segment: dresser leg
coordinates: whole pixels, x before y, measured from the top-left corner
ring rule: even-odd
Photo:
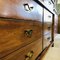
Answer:
[[[54,47],[54,43],[53,42],[52,47]]]

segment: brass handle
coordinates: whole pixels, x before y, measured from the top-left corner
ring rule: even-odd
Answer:
[[[30,7],[28,3],[27,3],[25,4],[24,5],[24,9],[27,11],[31,11],[33,8],[33,6]]]
[[[48,37],[47,40],[50,40],[50,37]]]
[[[32,36],[32,32],[34,31],[27,29],[29,30],[25,30],[24,33],[27,37],[31,37]]]
[[[31,51],[26,54],[28,55],[25,55],[25,60],[30,60],[30,57],[31,59],[34,53],[35,52]]]
[[[47,17],[51,18],[51,16],[49,16]]]
[[[49,31],[51,27],[49,25],[48,29]]]
[[[50,6],[51,4],[51,2],[49,1]]]

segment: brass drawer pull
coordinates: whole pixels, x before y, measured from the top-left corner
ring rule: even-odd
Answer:
[[[49,1],[50,6],[51,4],[51,2]]]
[[[30,30],[25,30],[24,33],[27,37],[31,37],[32,36],[32,32],[34,31]]]
[[[27,3],[25,4],[24,5],[24,9],[27,11],[32,11],[33,10],[33,6],[30,7],[28,3]]]
[[[25,60],[30,60],[30,57],[31,59],[34,53],[35,52],[31,51],[26,54],[28,55],[25,55]]]
[[[50,37],[48,37],[47,40],[50,40]]]
[[[51,16],[49,16],[47,17],[51,18]]]
[[[51,27],[49,25],[48,29],[49,31]]]

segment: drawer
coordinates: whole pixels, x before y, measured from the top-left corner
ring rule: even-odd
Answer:
[[[4,17],[13,18],[26,19],[28,19],[39,20],[41,16],[42,11],[41,13],[40,11],[40,15],[39,15],[37,7],[38,8],[40,8],[39,12],[42,8],[43,7],[39,7],[39,5],[35,2],[32,0],[11,0],[13,1],[9,0],[3,1],[1,0],[1,5],[0,6],[1,8],[0,13],[0,17]],[[24,1],[24,2],[23,3],[23,1]]]
[[[16,51],[15,50],[24,46],[28,44],[41,38],[42,36],[42,24],[38,21],[34,21],[28,20],[30,21],[26,20],[19,20],[21,21],[17,20],[17,22],[15,19],[15,21],[12,19],[8,20],[10,19],[4,19],[6,20],[1,19],[3,20],[0,20],[0,58],[12,52],[12,51]]]
[[[42,39],[40,39],[36,41],[20,49],[14,52],[3,58],[1,59],[4,60],[35,60],[36,57],[41,53],[42,49]]]
[[[44,9],[44,22],[43,26],[44,30],[44,34],[46,34],[48,32],[53,32],[51,31],[52,29],[52,24],[53,18],[52,20],[52,15],[48,10]]]
[[[44,3],[47,8],[51,11],[53,12],[53,4],[51,0],[44,0]]]
[[[53,14],[48,11],[49,10],[44,9],[44,22],[51,23],[52,23]]]
[[[21,0],[21,3],[20,1],[18,5],[17,3],[17,9],[16,7],[17,15],[19,18],[28,19],[32,19],[41,21],[43,13],[42,14],[43,10],[42,6],[41,6],[34,1],[32,0]],[[24,2],[23,3],[23,1],[24,1]]]
[[[47,33],[52,33],[52,24],[50,24],[44,23],[44,35],[49,34]]]
[[[46,23],[44,23],[44,29],[49,31],[50,30],[52,29],[52,24]]]
[[[51,42],[52,38],[51,34],[46,34],[48,35],[44,35],[43,42],[43,49],[49,46],[50,42]]]

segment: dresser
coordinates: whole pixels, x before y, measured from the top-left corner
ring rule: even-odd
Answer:
[[[0,23],[0,59],[3,60],[21,60],[19,59],[23,60],[27,60],[32,59],[30,60],[35,60],[35,59],[42,51],[42,17],[43,13],[41,12],[43,12],[43,8],[38,4],[35,2],[31,0],[20,0],[18,3],[18,1],[14,3],[12,2],[14,2],[14,0],[10,1],[11,0],[7,1],[1,1],[4,2],[6,5],[3,5],[3,9],[1,4],[2,11],[1,9],[2,13],[0,13],[1,14]],[[4,7],[8,9],[9,10],[7,10],[5,11],[4,8]],[[10,7],[12,6],[15,8]],[[7,4],[9,6],[6,6]],[[6,11],[7,11],[9,12],[7,13]],[[14,4],[13,6],[12,3]],[[5,13],[4,15],[4,11]]]
[[[44,1],[42,0],[37,1],[33,0],[7,0],[5,1],[1,0],[1,2],[0,9],[1,7],[0,14],[0,60],[35,60],[42,52],[42,51],[50,45],[53,37],[54,36],[53,31],[53,21],[54,23],[53,18],[54,17],[52,12],[53,10],[53,2],[52,4],[51,0],[49,0],[49,3],[47,0],[45,1],[45,0]],[[46,1],[47,1],[47,4],[48,5],[43,5],[46,4]],[[43,2],[45,3],[44,4],[40,3]],[[52,6],[52,9],[49,8]]]

